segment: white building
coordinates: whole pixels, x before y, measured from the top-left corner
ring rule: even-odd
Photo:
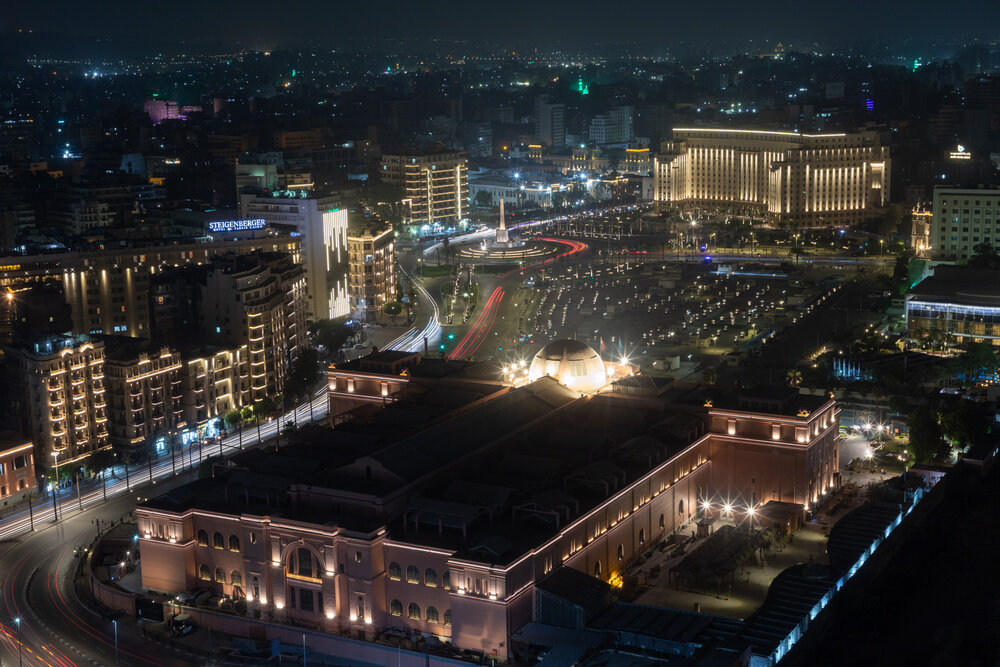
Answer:
[[[347,316],[350,312],[347,278],[347,243],[348,211],[340,206],[340,196],[311,197],[306,190],[296,191],[277,191],[270,195],[240,194],[239,212],[242,219],[263,219],[271,227],[301,234],[302,244],[301,258],[306,274],[309,298],[309,317],[314,320]]]
[[[597,145],[624,144],[631,141],[633,132],[633,107],[629,106],[613,107],[607,112],[594,116],[589,128],[589,140]]]
[[[930,243],[932,257],[936,259],[963,260],[968,259],[975,254],[975,246],[985,242],[1000,249],[1000,189],[938,187],[934,189]]]

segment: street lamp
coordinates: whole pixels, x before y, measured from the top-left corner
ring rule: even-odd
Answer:
[[[58,521],[57,495],[59,487],[59,465],[58,460],[59,452],[55,451],[51,453],[55,460],[55,478],[52,495],[53,501],[54,522]]]
[[[117,620],[113,618],[112,622],[114,627],[115,655],[115,665],[118,665],[118,641],[117,624]]]
[[[17,628],[18,655],[18,663],[19,667],[23,666],[22,665],[22,646],[20,633],[21,617],[17,617],[13,619]]]

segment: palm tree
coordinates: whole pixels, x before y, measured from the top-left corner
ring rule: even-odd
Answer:
[[[797,369],[792,368],[786,374],[786,381],[792,388],[797,387],[801,384],[802,380],[802,376],[801,372]]]

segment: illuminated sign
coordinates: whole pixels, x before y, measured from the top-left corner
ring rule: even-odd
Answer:
[[[962,145],[960,143],[957,147],[957,151],[953,151],[949,153],[949,158],[952,160],[971,160],[972,158],[971,153],[967,152],[966,148]]]
[[[266,219],[248,219],[246,220],[217,221],[209,222],[208,226],[210,231],[218,233],[246,231],[262,229],[266,227]]]

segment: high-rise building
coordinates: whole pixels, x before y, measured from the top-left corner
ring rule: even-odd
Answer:
[[[877,133],[871,132],[808,135],[791,132],[700,128],[675,128],[673,141],[663,143],[654,163],[654,197],[657,202],[674,205],[741,207],[765,212],[782,220],[803,224],[853,224],[878,213],[889,203],[889,149],[881,144]]]
[[[176,430],[186,426],[182,404],[181,367],[180,353],[170,347],[155,345],[145,340],[110,338],[106,341],[105,371],[110,421],[110,442],[121,450],[136,450],[151,441],[170,438]]]
[[[249,375],[249,345],[241,345],[230,349],[208,348],[195,349],[184,353],[182,361],[182,386],[184,418],[189,424],[201,424],[211,419],[223,417],[230,412],[252,404]]]
[[[468,217],[469,195],[467,175],[467,160],[465,151],[445,151],[438,147],[425,150],[416,149],[384,153],[381,163],[382,182],[402,186],[401,196],[408,205],[410,222],[417,225],[453,225]]]
[[[7,354],[16,414],[20,415],[23,430],[35,444],[36,461],[53,462],[56,453],[60,465],[80,461],[93,452],[110,446],[105,391],[105,347],[103,342],[81,335],[51,337],[39,340],[26,347],[7,348]]]
[[[547,148],[558,149],[565,147],[566,132],[565,127],[565,104],[550,104],[548,95],[540,95],[535,99],[534,114],[534,136],[536,142]]]
[[[250,398],[254,401],[278,395],[283,388],[289,362],[298,348],[307,344],[306,317],[306,286],[305,273],[301,266],[291,262],[287,255],[276,253],[236,257],[226,262],[219,261],[208,274],[202,297],[202,317],[205,333],[247,348],[249,360]]]
[[[396,285],[395,262],[395,233],[391,228],[375,229],[367,225],[362,228],[349,231],[348,238],[349,272],[349,286],[352,311],[368,319],[376,319],[385,304],[395,299]]]
[[[632,139],[633,131],[633,106],[619,106],[611,109],[607,112],[594,116],[589,128],[589,138],[591,142],[599,145],[628,143]]]
[[[239,211],[241,219],[263,219],[269,228],[294,233],[301,241],[301,256],[308,286],[308,312],[310,319],[324,319],[345,316],[350,312],[347,279],[347,242],[348,210],[343,207],[340,193],[322,197],[313,197],[307,188],[290,191],[278,191],[270,194],[256,193],[244,193],[240,195]]]
[[[1000,250],[1000,189],[939,187],[934,189],[930,240],[931,254],[934,259],[966,260],[973,256],[977,245],[988,244]]]

